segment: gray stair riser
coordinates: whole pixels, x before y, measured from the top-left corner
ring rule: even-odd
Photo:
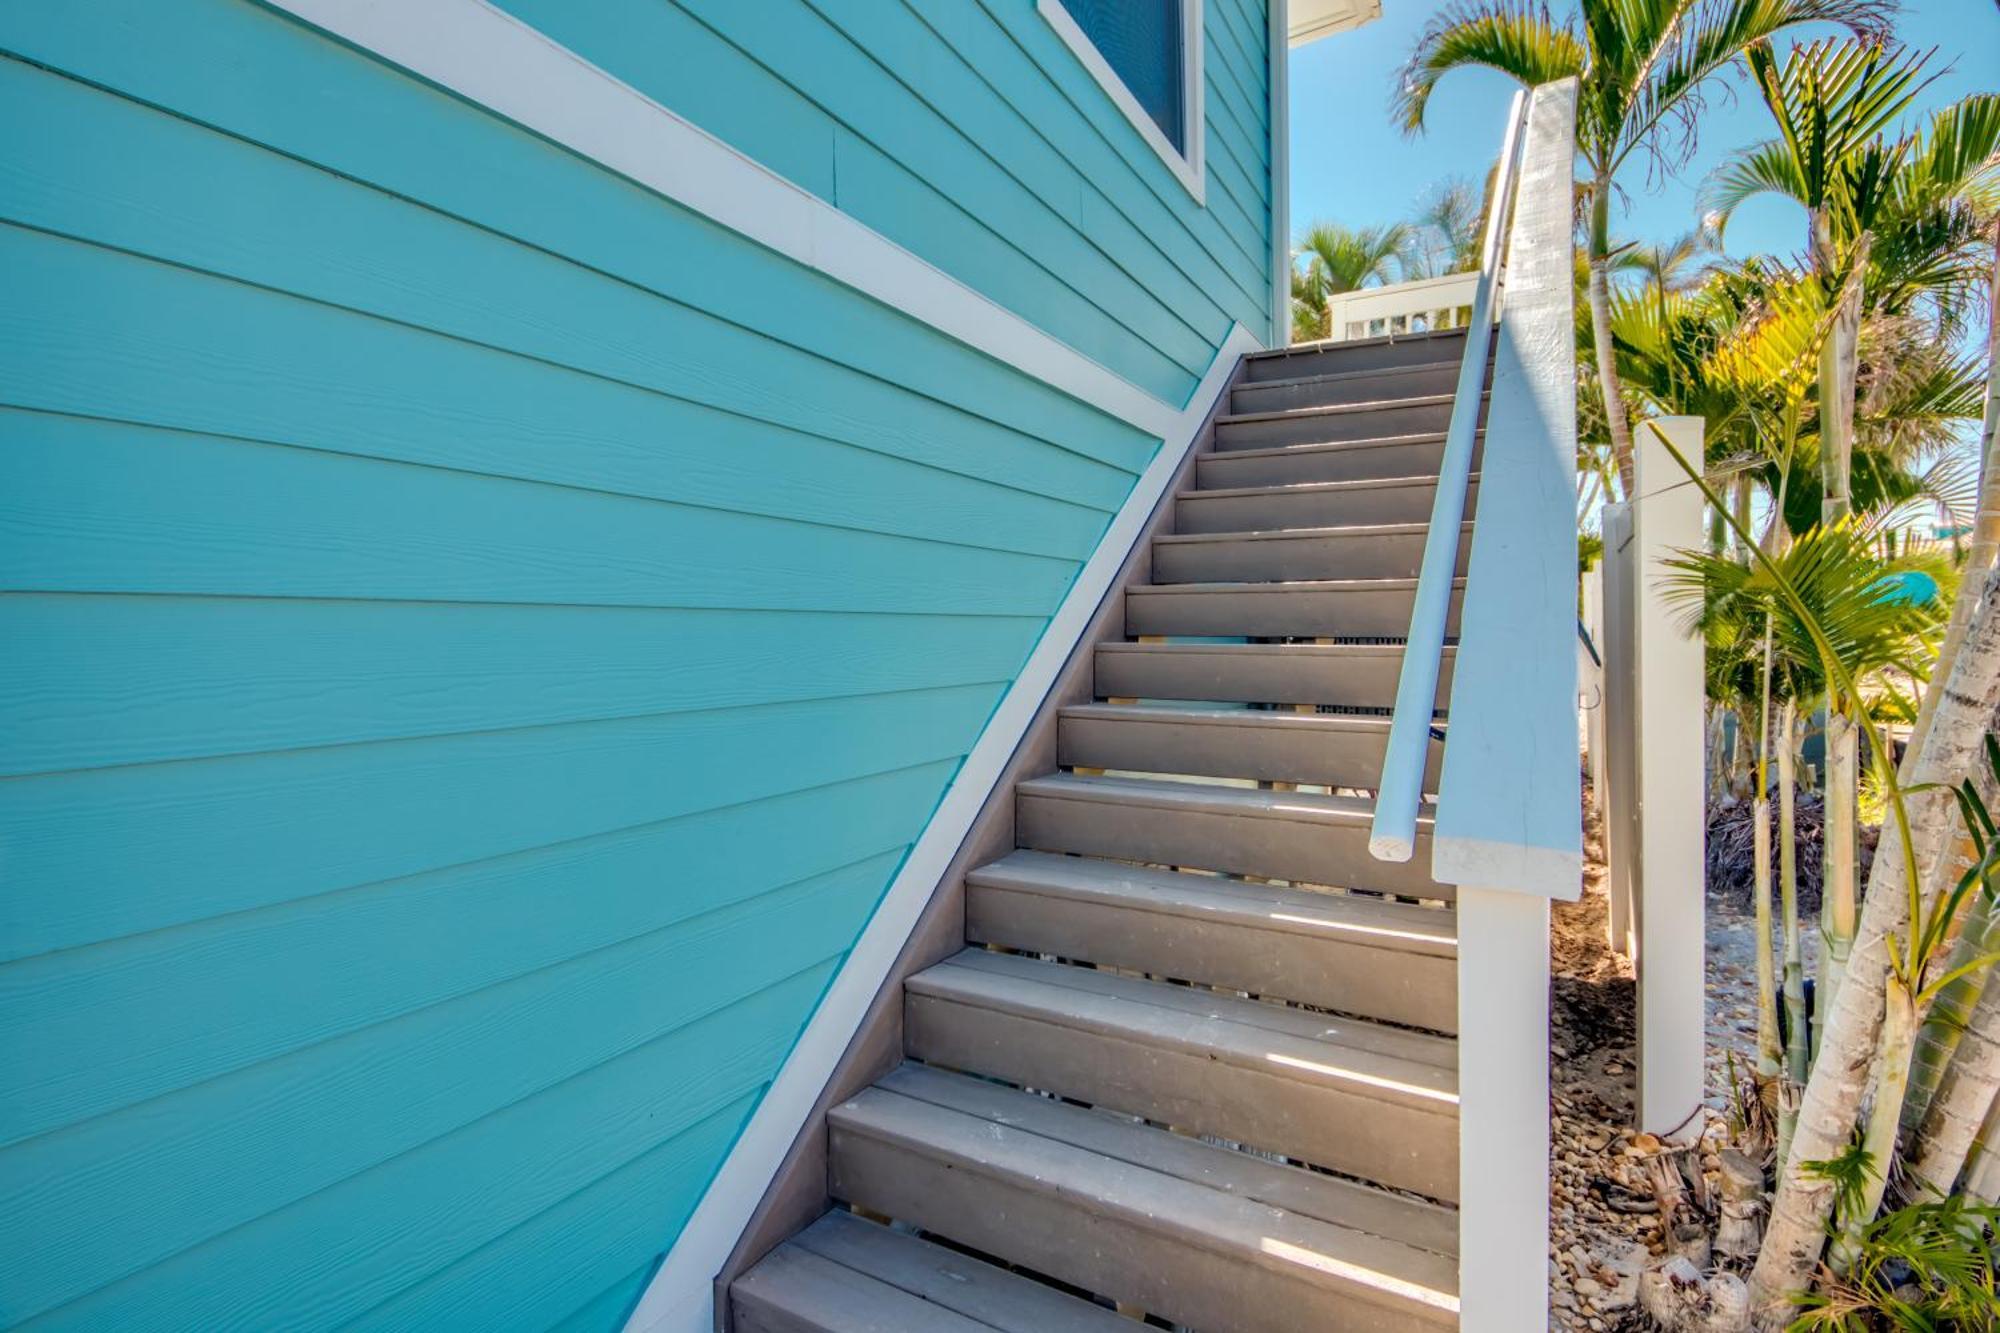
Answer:
[[[1262,583],[1343,578],[1414,578],[1420,573],[1427,535],[1423,530],[1379,533],[1364,530],[1350,533],[1230,537],[1199,541],[1156,540],[1153,552],[1153,576],[1158,584],[1224,582]],[[1468,559],[1471,535],[1468,524],[1462,538],[1456,573],[1463,577]]]
[[[1259,492],[1188,493],[1176,503],[1175,534],[1234,533],[1283,529],[1429,522],[1438,492],[1433,479],[1400,485],[1375,485],[1321,489],[1302,487]],[[1469,518],[1476,510],[1477,480],[1467,486],[1466,514]]]
[[[1162,587],[1129,589],[1126,600],[1127,634],[1134,636],[1400,638],[1407,634],[1413,599],[1411,588],[1322,590],[1305,587]],[[1447,634],[1456,634],[1463,588],[1453,591]]]
[[[1206,489],[1368,480],[1437,475],[1444,457],[1442,436],[1420,436],[1406,441],[1349,443],[1335,446],[1294,446],[1269,452],[1250,450],[1201,454],[1197,466],[1198,485]]]
[[[830,1188],[836,1197],[918,1226],[1090,1291],[1112,1294],[1180,1324],[1241,1333],[1412,1333],[1456,1326],[1453,1314],[1298,1264],[1232,1247],[1205,1245],[1119,1210],[1094,1206],[1095,1200],[1057,1193],[1050,1182],[976,1173],[964,1159],[871,1135],[849,1126],[837,1111],[830,1118]]]
[[[1231,391],[1231,413],[1264,412],[1356,402],[1453,393],[1459,371],[1459,362],[1455,359],[1390,370],[1308,378],[1300,380],[1242,384]]]
[[[1456,331],[1436,337],[1411,337],[1394,340],[1331,344],[1311,350],[1245,358],[1245,379],[1250,383],[1384,369],[1394,369],[1445,361],[1455,366],[1463,355],[1464,333]]]
[[[765,1259],[748,1275],[731,1286],[730,1301],[734,1333],[847,1333],[864,1328],[874,1333],[993,1333],[992,1325],[965,1317],[788,1244]]]
[[[1222,702],[1324,705],[1347,708],[1392,709],[1401,670],[1401,650],[1353,650],[1305,645],[1240,646],[1107,644],[1099,646],[1094,661],[1094,690],[1098,698],[1143,698]],[[1447,650],[1440,665],[1440,708],[1449,695],[1450,675],[1455,655]]]
[[[1038,850],[1064,852],[1331,886],[1451,900],[1454,890],[1429,879],[1430,833],[1420,831],[1413,860],[1404,864],[1378,861],[1368,851],[1369,827],[1366,820],[1335,827],[1320,822],[1074,799],[1022,789],[1017,793],[1017,834],[1020,845]]]
[[[969,941],[1063,956],[1289,999],[1339,1011],[1446,1032],[1457,1030],[1455,958],[1410,953],[1370,942],[1367,935],[1335,940],[1266,928],[1239,919],[1213,920],[1072,896],[978,883],[975,878],[966,891],[967,933]]]
[[[1115,718],[1104,715],[1066,715],[1059,721],[1058,762],[1066,766],[1153,773],[1224,777],[1368,789],[1379,786],[1387,728],[1329,728],[1258,725],[1252,713],[1239,725],[1174,720],[1172,710],[1160,709]],[[1435,792],[1442,746],[1433,741],[1424,790]]]
[[[1215,434],[1217,451],[1371,439],[1378,437],[1443,432],[1451,422],[1452,402],[1425,400],[1406,403],[1392,403],[1331,412],[1304,412],[1286,416],[1218,421]]]
[[[1110,1310],[932,1242],[835,1210],[763,1260],[730,1289],[736,1333],[847,1333],[860,1328],[873,1333],[1128,1333],[1132,1326]]]
[[[1384,1102],[1355,1085],[1311,1078],[1305,1071],[1148,1042],[1135,1034],[1081,1029],[1051,1017],[1010,1012],[907,992],[905,1008],[906,1052],[917,1059],[1001,1079],[1195,1133],[1203,1133],[1449,1202],[1458,1190],[1456,1110],[1423,1111]]]

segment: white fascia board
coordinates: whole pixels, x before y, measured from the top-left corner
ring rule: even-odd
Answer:
[[[1270,346],[1276,348],[1289,345],[1291,333],[1291,296],[1289,112],[1289,55],[1288,32],[1290,0],[1269,0],[1268,71],[1269,110],[1268,121],[1270,176],[1269,200],[1272,259],[1271,319]]]
[[[1181,405],[1163,401],[597,67],[486,0],[268,0],[271,6],[466,99],[782,255],[824,274],[1150,434],[1164,438],[1179,419]]]
[[[1202,24],[1203,0],[1182,0],[1182,78],[1183,138],[1187,152],[1175,148],[1060,0],[1037,0],[1037,10],[1154,152],[1166,164],[1197,204],[1205,206],[1205,39]]]
[[[1260,349],[1259,339],[1235,324],[1192,399],[1109,526],[962,766],[803,1033],[626,1325],[627,1333],[712,1333],[715,1279],[744,1230],[960,846],[1188,452],[1243,354]]]

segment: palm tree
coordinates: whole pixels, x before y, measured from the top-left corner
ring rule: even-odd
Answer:
[[[1781,65],[1765,40],[1748,48],[1747,62],[1780,135],[1733,155],[1711,186],[1719,228],[1746,199],[1770,192],[1791,197],[1808,212],[1807,256],[1833,308],[1833,324],[1820,357],[1818,442],[1822,522],[1834,522],[1851,511],[1863,313],[1898,316],[1928,302],[1941,324],[1950,321],[1977,269],[1978,209],[1992,201],[1995,151],[2000,148],[2000,98],[1976,95],[1938,113],[1924,132],[1889,140],[1886,132],[1928,81],[1921,76],[1928,56],[1830,39],[1794,48]],[[1851,711],[1828,712],[1825,805],[1825,895],[1822,1003],[1836,1000],[1857,924],[1859,734]]]
[[[1310,227],[1299,239],[1294,250],[1294,266],[1291,274],[1293,341],[1309,341],[1330,336],[1328,302],[1333,295],[1391,281],[1399,275],[1401,256],[1407,247],[1411,229],[1403,223],[1355,228],[1323,221]]]
[[[1750,45],[1800,23],[1830,20],[1864,36],[1881,33],[1893,0],[1580,0],[1580,14],[1559,22],[1539,0],[1462,0],[1435,19],[1421,35],[1393,97],[1393,114],[1409,133],[1421,130],[1429,100],[1439,81],[1452,70],[1475,65],[1495,69],[1531,86],[1573,76],[1581,80],[1577,140],[1586,173],[1589,300],[1605,422],[1619,470],[1628,490],[1631,477],[1631,438],[1611,340],[1610,203],[1622,169],[1637,155],[1653,169],[1676,169],[1692,153],[1704,92]]]
[[[1465,178],[1450,178],[1438,185],[1411,218],[1409,239],[1401,258],[1404,277],[1411,279],[1434,278],[1478,268],[1487,204],[1486,193],[1476,191]]]

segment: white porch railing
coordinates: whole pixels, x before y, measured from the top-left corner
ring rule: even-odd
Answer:
[[[1496,338],[1480,473],[1481,484],[1462,601],[1443,762],[1432,830],[1432,876],[1457,887],[1460,1129],[1460,1326],[1467,1333],[1515,1333],[1546,1328],[1549,1165],[1548,903],[1580,895],[1582,862],[1576,659],[1575,388],[1571,205],[1577,88],[1570,80],[1534,89],[1517,126],[1510,117],[1496,190],[1490,249],[1477,280],[1476,304],[1407,644],[1370,849],[1392,860],[1410,856],[1417,842],[1424,754],[1433,720],[1438,661],[1449,618],[1460,526],[1486,368],[1485,339]],[[1495,331],[1489,315],[1504,277],[1506,299]]]
[[[1329,300],[1330,338],[1335,341],[1463,327],[1472,319],[1481,272],[1475,270],[1336,294]]]

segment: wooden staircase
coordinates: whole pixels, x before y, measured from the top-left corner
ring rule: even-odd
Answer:
[[[1211,1333],[1433,1329],[1457,1325],[1457,953],[1452,891],[1429,880],[1428,817],[1410,863],[1372,860],[1368,830],[1463,337],[1440,334],[1305,348],[1250,357],[1151,557],[1151,582],[1125,588],[1125,641],[1095,645],[1093,702],[1060,709],[1054,771],[1014,788],[1016,851],[967,875],[964,951],[910,977],[903,987],[904,1064],[827,1115],[828,1188],[840,1207],[767,1256],[730,1287],[729,1313],[738,1332],[1128,1330],[1136,1319]]]

